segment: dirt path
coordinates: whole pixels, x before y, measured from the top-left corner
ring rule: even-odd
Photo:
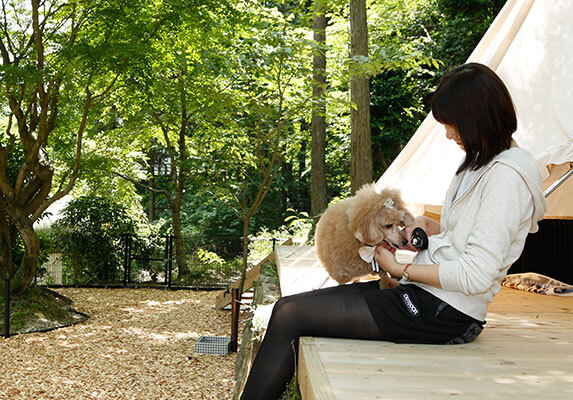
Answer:
[[[15,336],[9,339],[0,339],[0,400],[58,399],[64,400],[87,399],[131,399],[135,400],[174,399],[230,399],[234,383],[235,354],[225,356],[193,354],[193,344],[200,335],[230,336],[230,312],[214,310],[214,299],[217,292],[169,291],[152,289],[62,289],[57,291],[72,299],[76,309],[90,315],[90,319],[82,324],[49,332]]]

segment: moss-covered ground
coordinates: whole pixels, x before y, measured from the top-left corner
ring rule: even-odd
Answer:
[[[68,325],[77,321],[77,314],[71,310],[71,301],[65,297],[45,288],[32,285],[28,290],[21,295],[11,297],[10,302],[10,329],[11,333],[22,333],[48,329]],[[5,298],[3,293],[0,299],[0,334],[4,335],[5,331],[4,323],[5,319]]]

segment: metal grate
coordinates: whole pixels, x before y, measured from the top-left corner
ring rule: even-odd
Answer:
[[[202,336],[194,344],[194,352],[198,353],[209,354],[214,354],[227,355],[230,350],[231,337]]]

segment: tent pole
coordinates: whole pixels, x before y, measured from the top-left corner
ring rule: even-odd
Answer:
[[[570,165],[571,167],[565,174],[544,191],[544,197],[546,198],[552,193],[562,184],[570,177],[573,175],[573,165]]]

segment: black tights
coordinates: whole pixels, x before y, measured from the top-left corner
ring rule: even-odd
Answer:
[[[244,400],[264,399],[265,400],[278,399],[292,378],[295,368],[295,354],[298,355],[298,341],[300,336],[309,336],[366,339],[381,339],[382,335],[370,312],[367,304],[358,286],[366,287],[378,290],[377,284],[366,284],[343,285],[294,295],[282,298],[275,304],[264,339],[259,349],[241,397]]]

